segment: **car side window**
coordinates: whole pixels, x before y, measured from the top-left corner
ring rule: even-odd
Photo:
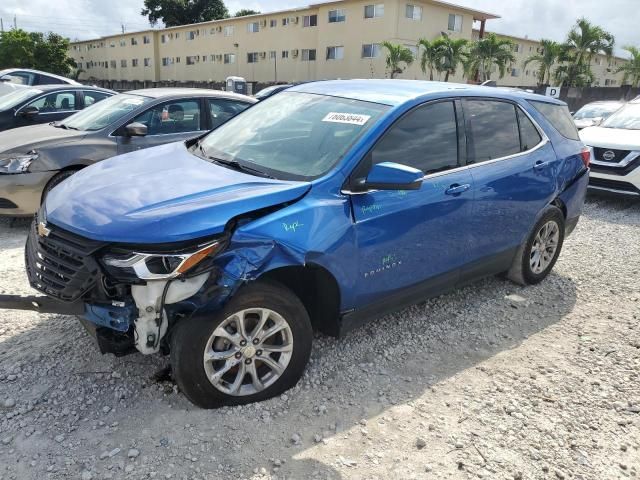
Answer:
[[[408,113],[403,117],[388,130],[372,151],[372,163],[392,162],[409,166],[419,169],[427,174],[458,167],[458,139],[455,107],[453,101],[442,101],[421,106]]]
[[[465,117],[467,121],[467,134],[470,147],[470,163],[477,163],[517,154],[521,151],[520,137],[516,115],[516,106],[508,102],[489,100],[475,100],[465,100]]]
[[[67,83],[57,78],[45,75],[39,74],[39,77],[37,83],[40,85],[47,85],[62,84]]]
[[[9,74],[2,77],[5,78],[9,78],[9,81],[20,84],[25,85],[33,85],[34,83],[35,75],[31,73],[23,72],[12,72]]]
[[[75,92],[55,92],[41,97],[30,103],[26,106],[35,107],[42,113],[49,113],[69,111],[75,110]]]
[[[152,107],[136,117],[132,122],[136,122],[141,123],[147,126],[147,135],[160,135],[199,131],[200,129],[200,103],[198,99],[190,99],[188,100],[175,100],[163,103]]]
[[[518,122],[520,130],[521,150],[523,152],[531,149],[538,145],[543,140],[539,132],[532,122],[520,108],[517,108]]]
[[[208,100],[210,119],[210,125],[212,129],[216,128],[224,123],[228,120],[236,115],[250,106],[250,104],[233,100],[210,98]]]
[[[85,108],[109,97],[110,95],[101,92],[91,91],[83,91],[84,95],[84,106]]]

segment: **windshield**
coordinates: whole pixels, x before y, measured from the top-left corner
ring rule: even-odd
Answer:
[[[130,112],[151,101],[153,98],[130,94],[120,94],[108,98],[92,105],[71,116],[64,120],[60,125],[67,128],[85,131],[93,131],[101,129],[117,121]]]
[[[640,103],[630,103],[609,117],[602,125],[602,127],[635,130],[640,130]]]
[[[578,120],[583,119],[590,119],[599,117],[606,118],[620,108],[622,104],[593,104],[589,105],[586,105],[577,111],[574,115],[574,119]]]
[[[384,105],[362,101],[321,95],[293,92],[284,92],[258,103],[212,132],[202,140],[201,147],[205,155],[227,161],[232,161],[255,168],[276,178],[295,180],[309,180],[325,174],[340,160],[347,150],[361,135],[372,127],[376,121],[389,107]]]
[[[0,110],[7,110],[15,107],[24,101],[36,96],[43,91],[38,89],[32,88],[25,88],[23,89],[19,89],[1,96],[0,97]]]

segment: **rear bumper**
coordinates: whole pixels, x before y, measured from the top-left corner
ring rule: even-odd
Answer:
[[[56,172],[37,172],[31,173],[27,173],[8,175],[4,174],[0,175],[0,216],[33,216],[39,208],[43,192],[46,185]]]

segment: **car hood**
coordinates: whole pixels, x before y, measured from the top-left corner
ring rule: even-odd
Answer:
[[[79,140],[85,136],[87,132],[57,128],[49,124],[39,124],[37,125],[16,128],[0,132],[0,153],[25,153],[31,150],[56,145],[62,143]]]
[[[619,129],[599,127],[590,127],[584,129],[579,132],[581,140],[587,145],[591,146],[616,149],[631,150],[640,150],[640,130]]]
[[[228,221],[239,215],[297,200],[311,188],[310,183],[267,179],[247,174],[211,163],[191,154],[182,141],[111,158],[82,170],[63,182],[48,195],[45,206],[48,222],[84,237],[107,242],[142,244],[152,244],[185,241],[222,233]]]

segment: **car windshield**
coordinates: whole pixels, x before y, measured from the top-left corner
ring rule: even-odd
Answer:
[[[602,125],[603,127],[612,128],[634,130],[640,130],[640,103],[630,103],[609,117]]]
[[[200,143],[201,153],[211,158],[234,162],[260,171],[276,178],[294,180],[309,180],[327,173],[342,157],[348,149],[361,135],[372,127],[376,121],[389,107],[384,105],[364,101],[298,92],[283,92],[253,106],[206,136]]]
[[[0,96],[0,111],[8,110],[15,107],[24,101],[29,99],[43,92],[42,90],[33,88],[26,88],[22,89],[16,90],[5,95]]]
[[[622,104],[589,104],[584,106],[580,109],[574,114],[574,119],[578,120],[583,119],[590,119],[599,117],[606,118],[616,111],[620,108]]]
[[[59,124],[62,128],[67,128],[84,131],[93,131],[101,129],[117,121],[130,112],[151,101],[152,98],[138,95],[128,94],[119,94],[108,98],[92,105],[69,117]]]

